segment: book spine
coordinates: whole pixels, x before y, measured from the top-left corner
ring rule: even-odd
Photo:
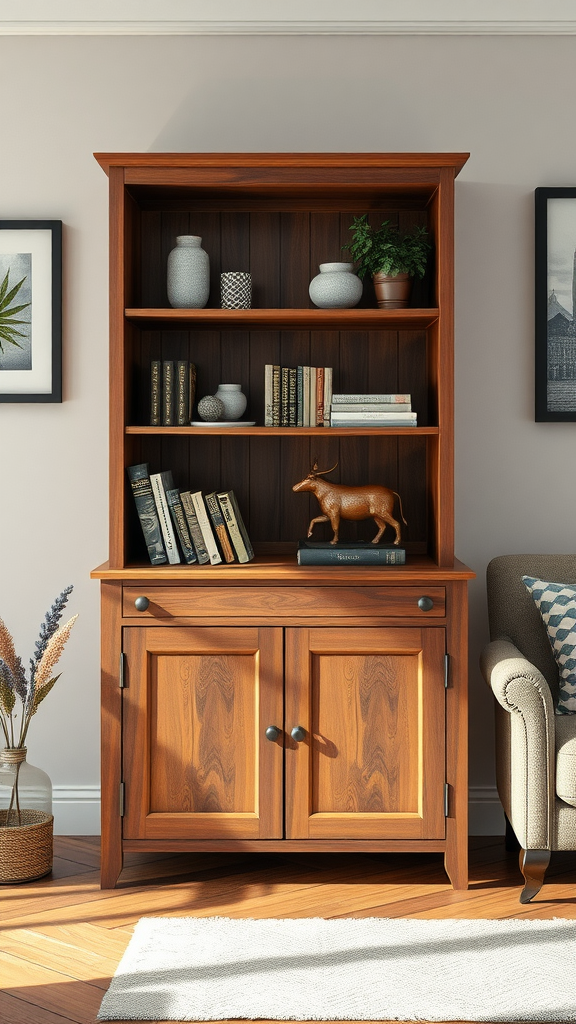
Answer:
[[[264,376],[264,425],[269,427],[273,426],[273,364],[266,364]]]
[[[317,367],[310,367],[309,398],[309,413],[307,426],[315,426],[316,422],[316,387]]]
[[[246,534],[247,546],[242,534],[234,506],[235,500],[233,492],[223,492],[217,494],[218,501],[220,505],[221,511],[239,562],[245,563],[251,560],[255,556]]]
[[[180,497],[187,522],[191,538],[195,549],[199,564],[205,564],[211,560],[205,546],[204,539],[200,528],[190,492],[181,492]]]
[[[163,363],[162,392],[162,425],[167,426],[174,425],[174,396],[175,392],[174,369],[174,361],[166,359]]]
[[[161,383],[162,373],[160,360],[154,360],[151,362],[150,383],[150,426],[160,426],[162,418],[162,396]]]
[[[205,502],[226,563],[230,563],[234,561],[236,556],[230,540],[215,491],[205,496]]]
[[[162,540],[161,530],[148,471],[148,464],[139,464],[127,468],[136,507],[150,559],[152,565],[163,564],[167,562],[167,557]]]
[[[323,426],[324,418],[324,367],[318,367],[316,377],[316,393],[315,416],[315,426]]]
[[[407,404],[411,403],[411,394],[334,394],[331,401],[335,405],[343,403],[355,404],[360,403],[391,403],[395,404],[400,403]]]
[[[351,564],[362,565],[384,565],[405,564],[405,549],[362,550],[364,551],[340,549],[324,550],[300,548],[297,557],[298,564],[305,565]]]
[[[176,538],[165,493],[165,481],[163,478],[169,477],[168,484],[169,490],[173,485],[170,473],[160,473],[151,475],[150,479],[165,547],[169,564],[179,564],[181,560],[177,547]]]
[[[303,419],[302,426],[309,426],[310,395],[310,366],[303,366]]]
[[[326,427],[330,425],[330,412],[332,400],[333,371],[332,367],[324,367],[324,398],[323,421],[323,425]]]
[[[332,404],[332,412],[337,413],[342,413],[346,412],[356,414],[362,412],[378,412],[391,413],[410,412],[411,408],[409,404],[403,403],[342,403],[338,404]]]
[[[177,488],[166,490],[166,497],[181,548],[184,559],[187,564],[194,564],[197,560],[196,555],[190,535],[186,518],[180,496]]]
[[[281,387],[280,410],[280,426],[285,427],[289,426],[289,368],[285,367],[281,367]]]
[[[296,425],[299,427],[303,427],[303,366],[297,366],[296,391]]]
[[[189,403],[189,365],[187,360],[178,360],[176,366],[176,380],[177,386],[176,390],[177,394],[176,403],[176,421],[178,426],[185,426],[190,424]]]
[[[196,370],[196,365],[190,361],[189,365],[188,380],[189,381],[188,388],[188,418],[187,423],[191,423],[196,391],[196,379],[197,375]]]
[[[367,422],[389,422],[389,421],[409,423],[415,423],[418,415],[414,412],[384,412],[376,411],[354,412],[340,412],[334,409],[331,411],[331,419],[336,421],[353,420],[360,423]]]
[[[281,369],[279,365],[273,365],[273,379],[272,406],[273,426],[280,426],[281,420],[281,376],[280,371]]]
[[[207,511],[201,491],[195,492],[191,495],[193,504],[204,541],[204,544],[209,556],[210,563],[214,565],[223,562],[217,546],[209,517]]]
[[[289,426],[297,426],[297,368],[289,368]]]

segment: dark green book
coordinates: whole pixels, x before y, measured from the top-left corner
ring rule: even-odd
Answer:
[[[190,387],[189,370],[190,365],[188,360],[178,360],[176,364],[176,425],[181,426],[189,425],[191,420],[191,412],[189,408]]]
[[[167,426],[175,425],[175,365],[173,360],[163,360],[162,388],[162,425]]]
[[[162,419],[162,365],[160,360],[152,360],[151,365],[150,392],[150,425],[155,426],[160,426]]]
[[[138,464],[127,468],[136,507],[150,559],[152,565],[165,564],[168,560],[162,540],[161,528],[154,498],[147,464]]]
[[[329,542],[306,541],[299,541],[297,559],[299,565],[401,565],[405,564],[406,556],[405,549],[390,545],[375,545],[370,542],[355,542],[333,545]]]

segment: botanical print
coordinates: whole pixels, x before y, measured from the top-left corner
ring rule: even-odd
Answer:
[[[547,406],[549,412],[576,412],[576,323],[574,314],[576,310],[576,198],[549,198],[547,204],[548,232],[547,257],[548,279],[547,330]]]
[[[16,253],[0,254],[0,370],[31,370],[32,364],[31,308],[32,292],[32,253]]]

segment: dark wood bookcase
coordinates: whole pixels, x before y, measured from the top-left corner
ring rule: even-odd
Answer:
[[[103,680],[102,885],[115,885],[125,849],[417,849],[442,851],[454,886],[466,885],[466,582],[473,574],[453,556],[453,191],[467,154],[96,154],[110,185],[110,560],[91,574],[102,581]],[[152,473],[170,468],[180,489],[234,489],[257,556],[249,565],[150,567],[125,468],[146,461]],[[408,526],[403,528],[406,567],[298,567],[295,550],[317,508],[314,498],[291,491],[316,459],[325,468],[339,462],[331,478],[348,484],[381,483],[400,493]],[[341,260],[353,217],[366,212],[375,225],[386,219],[402,228],[425,224],[435,247],[427,276],[414,286],[411,309],[377,310],[371,283],[356,309],[322,310],[312,307],[307,288],[320,263]],[[335,392],[409,392],[418,417],[417,428],[270,428],[264,422],[264,364],[333,366]],[[150,427],[149,382],[151,359],[190,359],[198,369],[197,398],[214,392],[220,382],[241,382],[249,402],[246,417],[258,425],[236,428]],[[211,295],[205,310],[170,309],[166,293],[166,259],[179,234],[200,234],[211,261]],[[253,309],[220,310],[219,275],[228,270],[250,270],[253,281]],[[372,539],[372,521],[342,526],[341,540]],[[290,730],[299,723],[307,733],[305,742],[293,741]],[[264,734],[270,723],[281,730],[273,743]],[[420,596],[434,596],[431,610],[420,609]],[[148,608],[136,611],[135,597],[146,596]]]

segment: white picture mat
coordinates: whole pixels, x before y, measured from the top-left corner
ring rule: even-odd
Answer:
[[[52,231],[48,229],[0,229],[0,253],[5,254],[31,253],[32,262],[32,301],[31,310],[32,366],[30,370],[0,370],[0,394],[50,394],[52,390]]]
[[[548,198],[547,209],[547,234],[548,297],[553,288],[559,303],[573,316],[573,298],[572,294],[574,263],[574,255],[576,248],[576,198],[568,197]]]

